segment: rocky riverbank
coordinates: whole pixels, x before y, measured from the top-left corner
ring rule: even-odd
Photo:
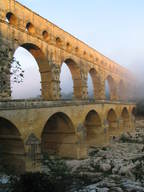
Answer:
[[[43,171],[53,170],[49,173],[53,175],[52,186],[58,185],[57,192],[113,192],[144,192],[144,120],[139,119],[136,124],[136,131],[132,133],[126,133],[119,137],[112,140],[109,146],[99,148],[94,146],[90,148],[89,153],[89,158],[82,160],[55,160],[49,161],[49,166]],[[37,173],[36,175],[30,175],[26,173],[26,178],[31,178],[34,185],[35,186],[37,182],[43,189],[44,184],[50,181],[49,176],[45,175],[41,175],[41,173]],[[2,182],[4,185],[0,186],[0,191],[5,192],[12,191],[7,189],[8,183],[8,177],[3,177]],[[33,179],[35,178],[44,178],[47,180],[45,182]],[[61,189],[64,187],[66,186],[66,190]],[[24,184],[25,187],[28,184]],[[49,184],[47,187],[50,188]],[[23,185],[21,187],[23,190]],[[54,179],[57,178],[57,180]]]
[[[144,192],[144,121],[140,119],[137,123],[136,132],[132,133],[123,134],[120,138],[117,138],[111,142],[111,143],[108,147],[98,148],[94,147],[90,149],[89,154],[89,159],[77,161],[79,160],[68,161],[69,166],[71,166],[74,173],[81,176],[86,181],[87,177],[87,182],[84,182],[84,186],[79,189],[71,189],[72,192]]]

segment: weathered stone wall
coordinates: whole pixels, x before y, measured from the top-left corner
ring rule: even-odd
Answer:
[[[7,41],[12,48],[14,52],[18,46],[21,46],[28,50],[35,58],[37,61],[41,75],[42,93],[43,99],[48,100],[56,100],[60,99],[60,71],[62,63],[66,62],[71,71],[74,84],[74,97],[78,99],[88,99],[87,82],[87,76],[89,71],[93,79],[94,93],[95,99],[105,99],[105,81],[107,78],[110,85],[111,96],[111,100],[122,100],[127,99],[133,97],[132,91],[134,86],[133,78],[129,71],[109,59],[87,45],[81,41],[71,35],[35,13],[14,0],[0,0],[0,32],[4,41]]]
[[[13,0],[0,0],[0,35],[4,46],[8,45],[14,54],[17,47],[21,46],[29,51],[35,58],[39,66],[39,70],[41,75],[42,93],[42,99],[47,101],[6,101],[0,102],[0,125],[2,125],[0,131],[0,140],[1,144],[6,151],[7,155],[5,155],[6,161],[14,166],[25,168],[25,161],[27,169],[36,167],[35,160],[40,158],[41,152],[53,152],[62,156],[76,158],[85,158],[89,147],[93,145],[99,146],[108,144],[113,136],[117,136],[124,132],[133,130],[135,120],[132,112],[135,104],[124,101],[133,97],[133,88],[134,84],[132,76],[128,70],[115,63],[87,45],[53,24],[17,2]],[[74,86],[74,100],[70,101],[60,101],[60,76],[61,66],[64,61],[67,64],[71,72]],[[91,74],[94,90],[94,100],[90,101],[88,100],[87,80],[89,72]],[[8,74],[7,87],[4,93],[0,93],[0,100],[4,96],[7,100],[10,96],[10,83]],[[110,102],[105,102],[105,81],[108,81],[110,88]],[[121,103],[116,100],[124,100]],[[26,156],[26,161],[24,160]]]
[[[125,132],[134,130],[134,117],[132,113],[135,104],[130,103],[110,102],[103,102],[99,101],[95,102],[82,101],[64,102],[59,101],[55,102],[49,101],[11,101],[4,102],[0,102],[0,115],[1,119],[9,122],[18,131],[23,144],[25,149],[26,156],[30,152],[30,148],[29,150],[31,139],[31,135],[37,138],[38,142],[37,153],[40,154],[42,149],[42,152],[55,152],[55,153],[65,157],[80,158],[85,158],[87,155],[87,151],[89,147],[94,145],[99,146],[107,145],[110,141],[113,136],[117,136]],[[8,134],[2,135],[0,136],[6,139],[9,138],[13,138],[12,143],[18,138],[16,134],[14,138],[14,134],[11,130]],[[10,137],[12,133],[13,137]]]

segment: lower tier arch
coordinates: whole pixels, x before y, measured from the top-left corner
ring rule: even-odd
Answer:
[[[56,154],[65,157],[75,157],[77,152],[76,149],[76,136],[74,127],[69,117],[65,114],[61,112],[59,112],[54,114],[48,119],[47,123],[46,123],[42,133],[42,153]]]
[[[8,120],[4,118],[0,117],[0,162],[0,170],[1,172],[14,173],[19,174],[24,172],[25,170],[25,154],[24,145],[19,132],[15,125],[13,124]]]
[[[85,119],[84,125],[85,125],[87,135],[86,133],[86,140],[87,144],[89,147],[95,145],[99,145],[104,142],[104,136],[102,128],[102,123],[100,117],[96,111],[94,110],[90,110],[92,111],[89,111]]]

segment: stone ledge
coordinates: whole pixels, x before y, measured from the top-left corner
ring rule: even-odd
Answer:
[[[0,103],[0,110],[20,109],[38,108],[58,107],[71,106],[88,105],[103,104],[107,104],[124,105],[133,105],[137,104],[135,102],[125,101],[116,101],[98,100],[68,100],[50,101],[44,101],[40,99],[36,99],[38,100],[1,100]]]

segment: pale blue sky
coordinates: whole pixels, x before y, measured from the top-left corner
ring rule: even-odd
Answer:
[[[144,20],[144,0],[79,0],[18,0],[18,1],[49,20],[70,33],[102,53],[103,54],[108,57],[122,65],[128,67],[138,74],[139,76],[143,76],[144,72]]]
[[[134,63],[140,60],[140,61],[144,59],[143,53],[144,49],[144,0],[18,0],[22,3],[54,23],[77,37],[107,56],[116,61],[122,65],[126,66],[130,66]]]

